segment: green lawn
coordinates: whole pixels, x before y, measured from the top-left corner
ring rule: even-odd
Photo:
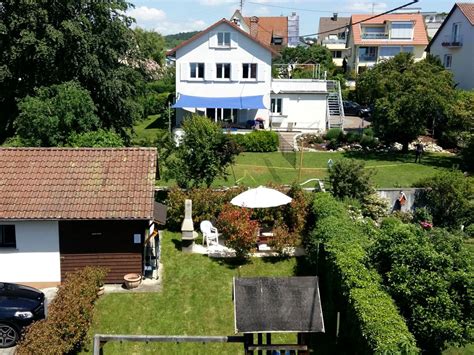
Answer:
[[[289,276],[303,273],[300,260],[294,258],[283,260],[253,258],[250,263],[241,266],[211,259],[206,256],[191,254],[184,254],[178,250],[180,234],[166,233],[163,239],[162,260],[164,267],[163,290],[157,293],[109,294],[104,296],[97,302],[93,326],[91,333],[178,335],[234,335],[234,323],[232,293],[231,295],[233,276]],[[104,348],[104,354],[119,353],[201,354],[229,354],[242,353],[242,344],[179,344],[109,343]],[[275,342],[296,342],[296,336],[292,334],[271,338]],[[92,351],[91,344],[86,351]]]
[[[162,121],[159,115],[150,115],[145,119],[137,123],[134,127],[134,133],[132,137],[132,144],[142,145],[144,142],[148,142],[153,141],[156,137],[160,129],[166,129],[166,122]]]
[[[330,158],[334,161],[347,157],[365,161],[367,169],[374,169],[376,173],[374,177],[375,184],[379,187],[409,187],[422,178],[433,175],[438,170],[455,168],[459,162],[457,157],[445,154],[425,154],[422,164],[414,164],[414,154],[405,155],[400,153],[363,153],[349,152],[345,153],[331,152],[304,152],[300,183],[312,178],[327,178],[327,163]],[[230,174],[227,181],[219,180],[215,182],[215,186],[226,185],[232,185],[236,182],[249,186],[257,186],[271,182],[280,184],[290,184],[299,179],[301,153],[288,153],[274,152],[272,153],[242,153],[237,158],[233,170],[229,169]],[[159,182],[163,185],[170,184],[165,182]]]

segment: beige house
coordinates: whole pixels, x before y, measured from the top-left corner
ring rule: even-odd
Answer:
[[[348,49],[346,46],[346,38],[348,31],[348,26],[350,22],[350,17],[338,17],[336,13],[331,17],[321,17],[319,23],[318,33],[320,33],[317,43],[326,47],[331,51],[333,61],[336,66],[342,66],[344,58],[348,56]]]
[[[372,19],[368,19],[374,15],[352,15],[348,34],[347,45],[349,52],[348,67],[358,73],[370,67],[383,60],[389,59],[401,52],[408,52],[413,54],[415,61],[423,59],[426,56],[425,49],[428,43],[428,38],[423,17],[420,13],[400,13],[398,14],[388,14]]]

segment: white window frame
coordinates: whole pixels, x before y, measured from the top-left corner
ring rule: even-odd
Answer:
[[[216,63],[216,79],[229,79],[230,81],[231,75],[231,70],[232,68],[231,63]]]
[[[395,21],[390,23],[390,39],[393,40],[411,40],[413,39],[414,27],[414,23],[410,21]],[[402,36],[398,36],[398,35],[394,36],[393,30],[396,25],[410,26],[408,27],[410,28],[404,28],[394,29],[396,30],[400,30],[401,33],[407,32],[407,35]],[[397,32],[394,33],[397,34]],[[408,34],[409,31],[409,36]]]
[[[220,47],[224,47],[226,48],[231,47],[231,32],[217,32],[217,46]]]
[[[271,98],[271,113],[274,114],[282,115],[283,113],[283,102],[282,98]]]
[[[189,75],[190,79],[204,79],[205,75],[205,63],[199,62],[191,62],[193,63],[189,63]],[[193,72],[194,70],[194,74],[193,76]]]
[[[242,63],[242,79],[249,80],[255,80],[257,79],[258,67],[257,63]]]
[[[452,30],[451,38],[452,42],[460,42],[460,35],[461,23],[459,22],[455,22],[457,23],[453,23]]]
[[[452,67],[452,54],[445,54],[443,60],[443,66],[447,69],[451,69]]]
[[[331,51],[332,53],[332,58],[337,59],[341,59],[342,57],[342,50],[333,50]]]

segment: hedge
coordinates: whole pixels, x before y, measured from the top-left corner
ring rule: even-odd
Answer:
[[[391,296],[383,289],[381,277],[375,270],[367,266],[368,262],[368,256],[366,249],[371,243],[370,233],[367,233],[367,226],[362,227],[352,220],[341,203],[335,200],[331,195],[324,193],[317,194],[312,206],[315,219],[315,225],[310,235],[306,246],[307,256],[312,264],[317,264],[320,270],[321,282],[324,287],[322,294],[336,304],[330,309],[341,311],[341,326],[340,337],[353,347],[354,353],[419,353],[414,337],[409,331],[404,319],[400,314]],[[322,259],[320,255],[320,242],[323,246]],[[334,314],[327,318],[335,318]]]
[[[106,270],[101,268],[93,267],[87,267],[83,269],[67,275],[64,283],[60,286],[56,297],[49,306],[47,319],[35,322],[26,329],[23,339],[20,341],[16,350],[16,354],[60,354],[75,353],[79,351],[85,342],[88,330],[92,320],[93,314],[94,303],[98,296],[98,291],[106,275]]]
[[[278,150],[279,144],[279,138],[277,133],[272,131],[258,130],[251,132],[247,134],[237,134],[231,136],[242,149],[247,152],[273,152]]]

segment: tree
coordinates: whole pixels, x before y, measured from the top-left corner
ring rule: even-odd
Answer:
[[[474,200],[474,191],[472,182],[461,173],[456,171],[439,173],[432,177],[427,178],[416,183],[415,186],[425,188],[416,198],[415,204],[421,206],[426,206],[433,218],[434,225],[445,227],[458,228],[462,224],[470,224],[474,223],[471,219]]]
[[[34,96],[28,96],[20,101],[18,105],[20,112],[15,124],[17,134],[24,145],[31,146],[61,146],[65,144],[72,133],[81,133],[98,128],[100,122],[96,114],[96,108],[90,96],[88,91],[82,88],[79,83],[71,81],[58,85],[54,85],[40,88],[36,91]]]
[[[195,187],[205,184],[208,188],[217,177],[221,177],[225,178],[228,174],[227,169],[234,161],[236,156],[239,152],[235,142],[222,132],[222,128],[207,118],[197,115],[193,115],[185,120],[182,125],[184,133],[183,138],[176,150],[174,156],[170,156],[165,163],[167,169],[165,173],[165,177],[175,179],[180,187]]]
[[[80,133],[74,133],[68,137],[68,145],[72,147],[123,147],[124,145],[123,140],[116,132],[99,129],[100,130]]]
[[[18,114],[17,102],[28,95],[33,95],[37,87],[46,87],[73,80],[78,81],[90,94],[97,108],[97,114],[105,128],[113,128],[123,136],[127,136],[127,128],[131,127],[134,119],[141,115],[141,107],[133,100],[142,91],[142,76],[137,69],[126,63],[134,63],[139,56],[134,34],[130,27],[134,20],[124,14],[130,5],[126,0],[114,0],[94,1],[84,0],[59,2],[55,1],[20,1],[6,0],[0,4],[0,81],[0,140],[13,133],[13,123]]]
[[[163,37],[158,33],[153,31],[148,31],[137,27],[134,31],[141,55],[145,58],[154,60],[157,63],[162,65],[165,57],[164,49],[165,45],[165,41]]]
[[[365,197],[373,192],[373,188],[371,183],[371,179],[373,175],[373,171],[364,169],[365,165],[363,162],[352,159],[343,159],[335,162],[329,169],[329,179],[331,186],[332,194],[336,197],[341,199],[348,198],[353,198],[362,201]]]
[[[439,354],[448,344],[463,345],[473,341],[472,327],[474,326],[474,306],[472,295],[474,288],[474,274],[468,252],[464,249],[462,236],[454,235],[444,230],[436,228],[432,231],[426,232],[414,225],[405,224],[392,218],[383,221],[380,235],[372,248],[372,258],[384,280],[385,285],[406,319],[409,328],[416,338],[418,345],[428,354]]]
[[[286,65],[291,64],[303,64],[307,63],[314,64],[320,64],[321,68],[320,67],[321,73],[327,71],[331,75],[335,67],[333,63],[331,52],[325,47],[316,44],[306,48],[302,46],[292,47],[285,47],[281,52],[279,57],[274,62],[274,64],[282,64]],[[309,78],[313,77],[314,72],[312,68],[302,68],[296,67],[292,73],[292,77],[297,78]]]
[[[403,150],[407,152],[409,143],[425,132],[426,128],[433,126],[433,122],[438,122],[443,120],[454,97],[454,87],[451,73],[439,66],[431,60],[423,60],[415,63],[410,53],[401,53],[391,59],[380,63],[360,75],[357,81],[357,97],[359,102],[363,104],[375,104],[372,118],[373,126],[377,136],[387,143],[399,142],[403,144]]]

